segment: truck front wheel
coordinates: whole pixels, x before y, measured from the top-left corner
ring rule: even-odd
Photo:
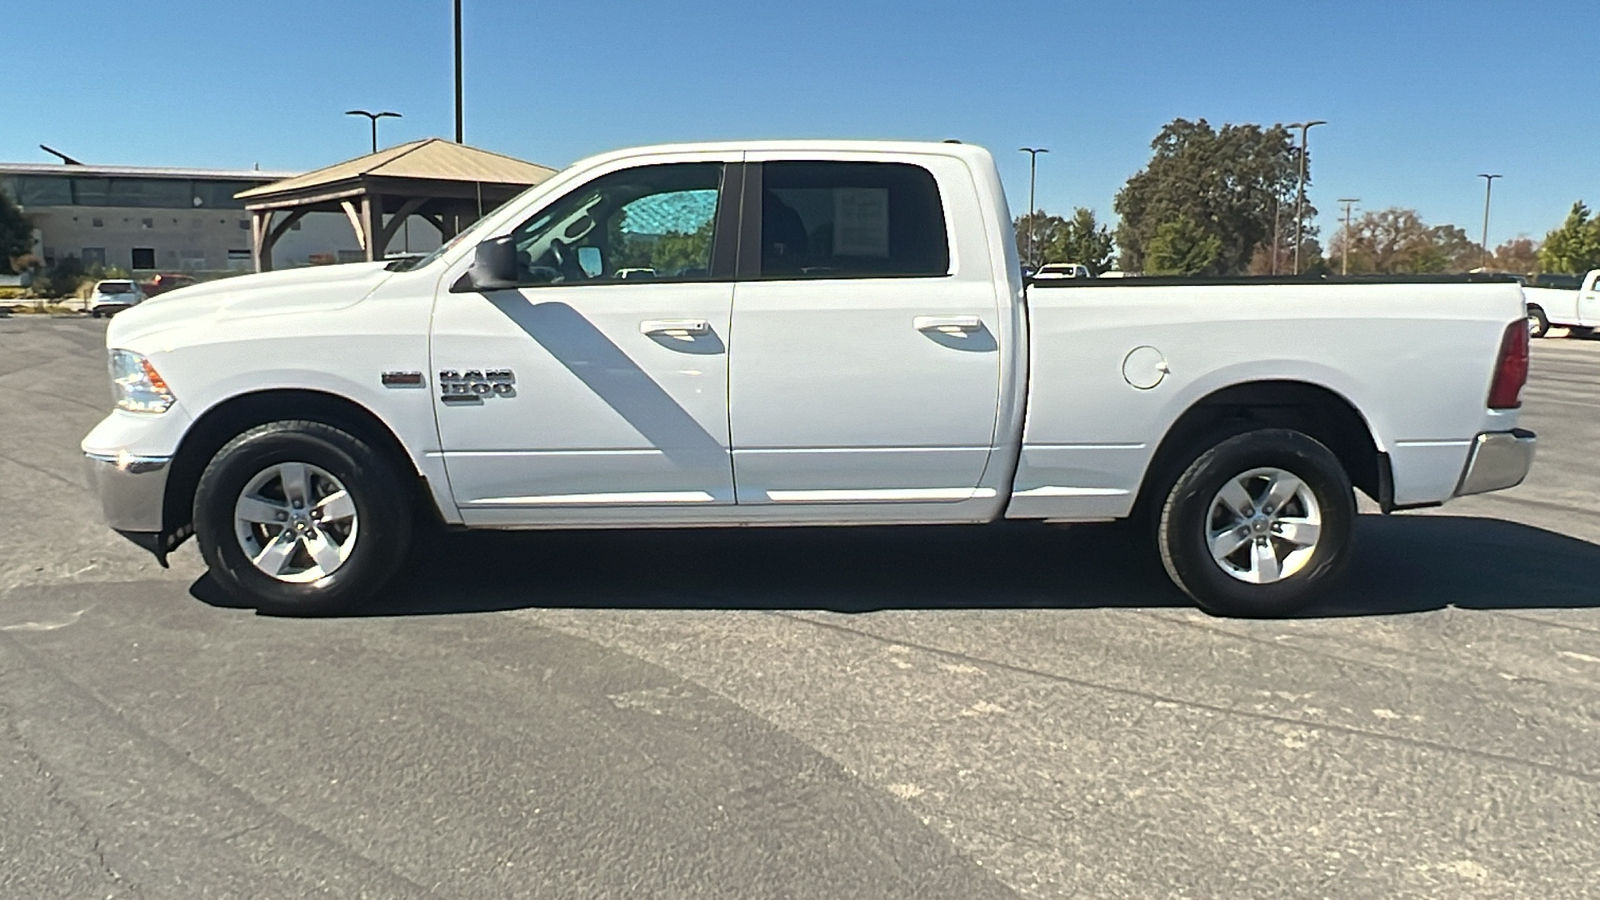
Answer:
[[[372,597],[397,571],[409,546],[412,523],[404,489],[392,466],[361,439],[328,424],[306,421],[279,421],[249,429],[219,450],[201,476],[195,495],[194,521],[200,548],[212,574],[231,595],[269,614],[320,615],[349,609]]]
[[[1323,444],[1302,433],[1286,429],[1262,429],[1227,438],[1195,459],[1168,492],[1160,515],[1157,542],[1162,561],[1173,582],[1208,612],[1219,615],[1258,617],[1286,615],[1306,606],[1336,581],[1348,562],[1355,512],[1352,484],[1339,461]]]

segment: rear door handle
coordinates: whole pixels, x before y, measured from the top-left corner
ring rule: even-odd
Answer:
[[[978,331],[983,328],[982,320],[976,316],[918,316],[913,319],[914,329],[921,331],[936,331],[947,334],[952,334]]]
[[[676,337],[684,337],[709,334],[711,330],[710,322],[703,319],[651,319],[640,322],[640,333],[647,335],[666,335]]]

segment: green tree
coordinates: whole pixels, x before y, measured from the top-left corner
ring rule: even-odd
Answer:
[[[1521,237],[1505,242],[1495,249],[1488,267],[1496,271],[1520,274],[1534,274],[1540,271],[1538,256],[1539,245],[1529,238]]]
[[[1281,126],[1225,125],[1218,131],[1204,119],[1194,122],[1178,118],[1164,127],[1151,145],[1154,152],[1148,166],[1128,180],[1114,202],[1120,221],[1116,234],[1123,269],[1152,271],[1147,258],[1161,230],[1168,227],[1168,238],[1162,244],[1165,263],[1173,263],[1174,242],[1198,232],[1216,239],[1217,254],[1207,268],[1218,274],[1245,273],[1259,246],[1272,243],[1274,220],[1278,221],[1279,240],[1294,233],[1294,199],[1299,159],[1288,130]],[[1308,204],[1303,207],[1302,235],[1316,234],[1309,222],[1317,211]],[[1284,260],[1292,259],[1292,245],[1281,252]],[[1191,249],[1210,242],[1190,243]]]
[[[1548,233],[1538,253],[1540,268],[1546,272],[1580,274],[1600,267],[1600,217],[1593,217],[1582,201],[1577,201],[1562,226]]]
[[[1222,274],[1225,249],[1221,238],[1205,229],[1189,217],[1182,216],[1161,224],[1146,248],[1143,271],[1147,274],[1193,276]]]
[[[30,252],[33,246],[32,226],[18,206],[6,192],[0,190],[0,266],[4,266],[4,271],[11,272],[13,268],[12,263]]]
[[[1481,265],[1483,256],[1482,246],[1469,238],[1464,230],[1452,225],[1428,226],[1415,210],[1395,207],[1366,213],[1338,232],[1330,248],[1329,267],[1337,272],[1348,252],[1348,269],[1351,274],[1429,274],[1466,271]]]
[[[1033,269],[1050,262],[1081,263],[1097,275],[1111,268],[1114,251],[1114,239],[1108,226],[1099,224],[1093,211],[1079,206],[1070,220],[1041,211],[1018,217],[1013,224],[1019,255],[1026,267]],[[1029,227],[1034,228],[1032,259],[1028,257]]]

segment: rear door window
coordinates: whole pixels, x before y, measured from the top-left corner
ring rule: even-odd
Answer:
[[[761,279],[915,277],[946,276],[950,269],[949,239],[939,189],[932,173],[914,164],[825,161],[777,161],[762,164],[759,223]]]

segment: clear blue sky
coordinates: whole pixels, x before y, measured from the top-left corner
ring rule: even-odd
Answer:
[[[1491,244],[1522,234],[1542,237],[1579,197],[1600,207],[1600,0],[1267,2],[970,0],[806,0],[802,2],[465,0],[466,139],[471,144],[555,166],[616,147],[679,140],[791,137],[958,138],[996,151],[1015,212],[1026,206],[1027,166],[1022,144],[1051,148],[1040,160],[1039,205],[1054,212],[1087,205],[1109,219],[1115,191],[1148,160],[1148,143],[1166,121],[1178,116],[1236,123],[1330,119],[1312,133],[1313,201],[1323,211],[1324,241],[1332,232],[1338,197],[1362,197],[1361,209],[1414,206],[1429,223],[1453,222],[1478,238],[1484,197],[1479,172],[1497,172]],[[453,133],[450,0],[56,0],[8,5],[0,78],[6,84],[0,161],[49,161],[39,142],[96,163],[309,169],[366,152],[368,123],[340,115],[347,108],[394,109],[406,117],[381,123],[381,143]]]

